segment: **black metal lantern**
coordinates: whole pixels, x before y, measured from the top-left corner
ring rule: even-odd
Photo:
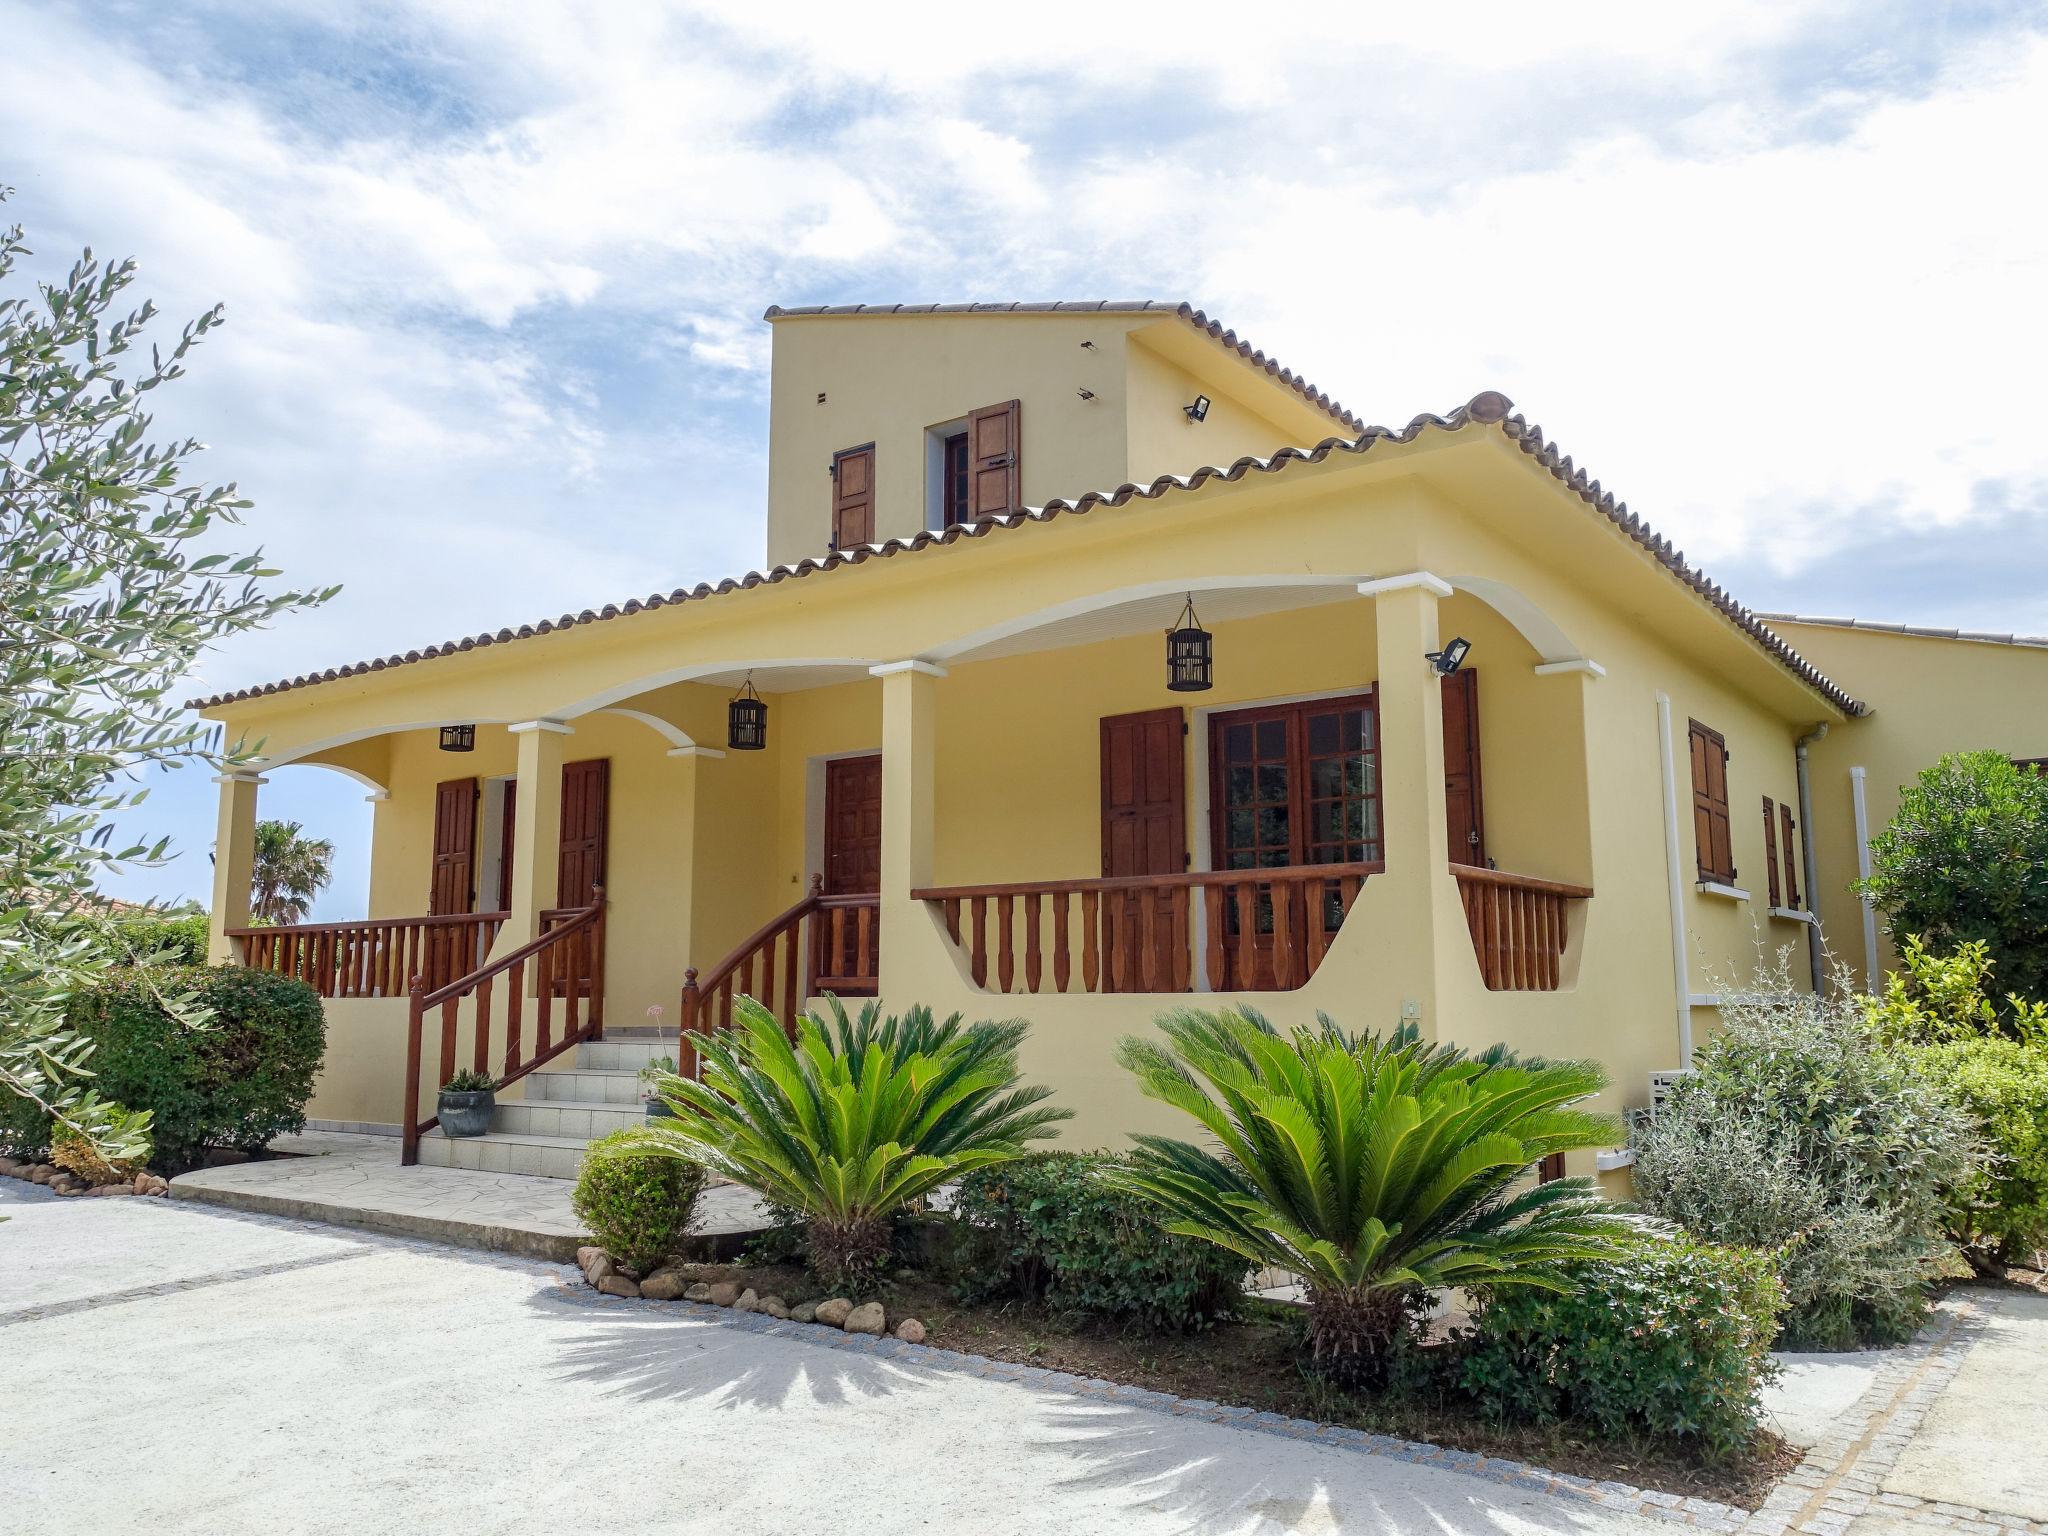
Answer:
[[[749,672],[740,690],[728,703],[728,747],[733,750],[747,751],[765,749],[768,706],[759,697],[753,686]]]
[[[476,728],[474,724],[442,725],[439,734],[439,749],[445,752],[466,753],[474,750]]]
[[[1452,639],[1439,651],[1427,653],[1425,657],[1440,676],[1447,678],[1454,675],[1459,671],[1471,648],[1471,641],[1461,636]]]
[[[1177,625],[1167,632],[1168,690],[1178,692],[1206,691],[1213,687],[1213,636],[1201,627],[1189,594]]]

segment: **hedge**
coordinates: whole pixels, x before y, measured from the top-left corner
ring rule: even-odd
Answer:
[[[1055,1311],[1117,1319],[1143,1331],[1182,1332],[1205,1328],[1229,1315],[1241,1299],[1247,1266],[1242,1258],[1205,1242],[1161,1232],[1157,1212],[1135,1198],[1110,1189],[1101,1174],[1120,1160],[1108,1154],[1045,1153],[969,1173],[958,1185],[953,1209],[957,1222],[952,1262],[958,1294],[966,1301],[1008,1294],[1036,1298]]]
[[[1459,1384],[1488,1415],[1505,1421],[1579,1421],[1607,1436],[1639,1434],[1691,1444],[1712,1458],[1726,1457],[1749,1445],[1755,1432],[1763,1388],[1777,1373],[1770,1352],[1785,1294],[1770,1257],[1758,1250],[1728,1247],[1683,1237],[1645,1236],[1630,1241],[1618,1258],[1569,1265],[1564,1276],[1575,1289],[1563,1294],[1527,1287],[1506,1287],[1479,1298]]]
[[[198,1166],[209,1145],[257,1151],[275,1137],[304,1129],[304,1110],[324,1054],[325,1026],[319,998],[304,982],[239,967],[154,966],[113,971],[104,982],[72,998],[66,1020],[96,1046],[89,1061],[99,1094],[132,1110],[152,1113],[153,1168],[170,1175]],[[48,1117],[18,1097],[0,1095],[0,1136],[18,1156],[47,1156],[51,1129]],[[205,1027],[187,1028],[158,1001],[163,995],[186,995],[213,1015]]]

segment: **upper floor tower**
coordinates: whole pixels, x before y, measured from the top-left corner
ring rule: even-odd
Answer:
[[[1360,424],[1339,406],[1186,304],[1110,303],[770,308],[773,329],[768,562],[782,565],[849,545],[900,537],[1098,490],[1355,432]]]

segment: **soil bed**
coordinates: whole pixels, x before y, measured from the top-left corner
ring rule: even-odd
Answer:
[[[925,1323],[933,1346],[1235,1406],[1244,1406],[1532,1464],[1597,1480],[1608,1480],[1755,1509],[1779,1478],[1798,1464],[1801,1452],[1765,1431],[1747,1456],[1720,1464],[1705,1464],[1665,1445],[1600,1440],[1571,1425],[1500,1425],[1487,1421],[1456,1400],[1438,1402],[1415,1396],[1348,1397],[1302,1371],[1299,1329],[1287,1307],[1255,1302],[1242,1319],[1193,1336],[1128,1336],[1109,1322],[1063,1318],[1033,1304],[1011,1301],[963,1305],[945,1284],[905,1272],[883,1294],[890,1322],[913,1316]],[[733,1281],[794,1305],[826,1295],[800,1267],[758,1264],[695,1264],[680,1266],[692,1279]]]

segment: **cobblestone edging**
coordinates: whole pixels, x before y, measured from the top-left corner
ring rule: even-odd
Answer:
[[[1919,1337],[1880,1368],[1870,1387],[1842,1419],[1837,1432],[1813,1448],[1741,1528],[1745,1536],[1775,1536],[1794,1531],[1810,1536],[1848,1536],[1859,1518],[1868,1515],[1909,1530],[1978,1536],[2048,1536],[2048,1523],[1885,1491],[1881,1488],[1936,1399],[1948,1385],[1985,1328],[1995,1305],[1957,1294],[1945,1301]]]
[[[1313,1443],[1415,1465],[1458,1472],[1514,1488],[1532,1490],[1618,1512],[1660,1517],[1705,1530],[1733,1533],[1743,1531],[1750,1512],[1731,1505],[1547,1470],[1519,1462],[1246,1408],[1175,1396],[1168,1393],[884,1337],[846,1334],[838,1329],[686,1301],[658,1302],[605,1296],[589,1288],[575,1269],[563,1271],[561,1298],[575,1305],[603,1309],[645,1309],[924,1368],[1001,1381]]]

